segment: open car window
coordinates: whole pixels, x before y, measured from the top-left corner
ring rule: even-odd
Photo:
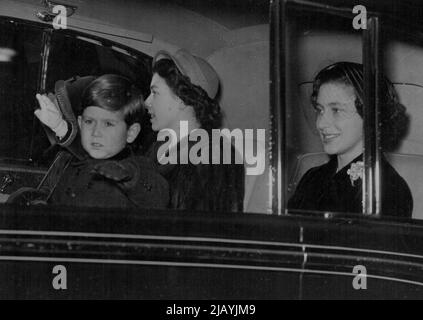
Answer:
[[[49,48],[47,61],[45,91],[55,93],[55,85],[58,80],[67,80],[73,78],[88,76],[93,76],[97,77],[106,74],[115,74],[123,76],[133,81],[136,86],[140,88],[144,99],[148,96],[151,76],[151,68],[152,58],[149,56],[140,52],[98,37],[94,37],[73,32],[68,32],[61,30],[54,30],[48,37],[46,44]],[[141,146],[146,150],[151,144],[154,138],[152,132],[148,114],[146,114],[141,125],[143,129],[137,139],[135,144],[138,150]],[[73,110],[76,117],[79,111],[73,105]]]
[[[6,18],[0,18],[0,26],[2,31],[0,35],[0,47],[2,51],[2,59],[0,63],[0,99],[1,103],[0,110],[0,202],[6,201],[9,195],[21,187],[35,187],[39,184],[47,169],[48,164],[38,161],[43,157],[43,153],[50,145],[43,131],[40,131],[33,114],[36,107],[35,95],[39,88],[39,74],[41,62],[42,39],[43,29],[39,25]],[[8,53],[4,57],[3,53]]]
[[[30,162],[35,156],[32,151],[34,144],[41,144],[48,147],[43,141],[43,137],[39,135],[34,136],[33,112],[35,107],[35,94],[38,88],[38,81],[40,66],[40,55],[42,44],[42,35],[43,29],[35,26],[23,23],[11,21],[7,19],[0,19],[0,25],[2,31],[0,37],[0,47],[4,50],[11,50],[13,53],[9,61],[4,61],[0,62],[0,98],[1,102],[0,115],[0,161],[14,160]]]
[[[204,57],[216,70],[220,79],[218,99],[223,116],[223,126],[220,135],[229,134],[237,154],[241,155],[241,161],[245,168],[242,178],[243,182],[240,210],[246,212],[272,214],[271,197],[271,187],[272,173],[269,166],[270,108],[268,79],[269,75],[268,63],[269,55],[269,26],[267,22],[268,8],[262,5],[260,13],[255,16],[248,14],[248,10],[240,9],[243,14],[247,14],[248,20],[232,25],[227,17],[221,22],[230,28],[212,29],[216,34],[216,41],[222,41],[206,52],[200,51]],[[53,160],[62,149],[52,141],[48,139],[44,128],[33,114],[33,110],[38,106],[34,97],[37,92],[54,93],[56,81],[91,75],[98,76],[105,74],[119,74],[128,78],[141,88],[145,100],[150,92],[152,53],[161,47],[153,41],[151,48],[144,44],[145,48],[134,48],[113,42],[100,35],[92,35],[72,30],[56,30],[47,25],[42,27],[37,38],[28,36],[32,42],[38,41],[37,62],[37,72],[30,72],[34,80],[33,91],[27,94],[32,104],[25,116],[31,121],[28,131],[19,131],[20,136],[30,137],[27,153],[38,168],[42,168],[41,178],[48,168],[52,169]],[[141,125],[142,129],[137,141],[146,152],[156,137],[151,128],[150,116],[147,112]],[[19,187],[39,187],[40,178],[29,185],[23,184]],[[233,164],[240,159],[231,158]],[[13,188],[6,193],[17,190]]]
[[[55,32],[52,28],[19,20],[15,20],[5,17],[0,20],[2,31],[0,38],[0,48],[5,55],[0,64],[1,71],[0,80],[0,96],[2,103],[0,110],[1,127],[0,140],[0,165],[1,171],[0,186],[1,202],[5,202],[9,195],[21,188],[37,188],[45,177],[48,169],[60,149],[53,140],[49,140],[45,130],[34,115],[34,110],[40,107],[35,97],[35,93],[55,93],[55,81],[90,75],[96,76],[108,73],[121,74],[137,84],[145,98],[148,94],[151,75],[151,57],[135,50],[108,41],[70,32],[60,31]],[[143,121],[144,129],[136,141],[136,146],[147,148],[155,138],[149,126],[148,114]]]
[[[318,178],[319,182],[313,180],[305,182],[301,180],[309,170],[327,164],[333,155],[326,153],[322,139],[322,133],[327,134],[341,135],[345,128],[346,134],[350,134],[342,124],[335,123],[337,118],[343,114],[349,115],[350,111],[340,105],[334,106],[332,110],[326,110],[331,103],[340,102],[346,102],[336,100],[339,96],[330,97],[331,91],[338,88],[332,87],[327,90],[327,97],[320,97],[317,105],[312,101],[313,87],[313,82],[319,71],[335,63],[344,61],[363,64],[363,31],[352,28],[351,17],[335,13],[318,11],[311,8],[290,6],[288,2],[286,13],[287,17],[284,21],[286,29],[284,44],[286,51],[286,59],[284,64],[286,69],[285,102],[286,152],[286,182],[284,192],[289,212],[294,212],[300,208],[310,213],[319,212],[335,211],[316,204],[326,202],[317,198],[323,197],[323,193],[315,195],[314,199],[306,199],[302,196],[305,189],[310,190],[304,193],[308,194],[324,183],[325,175]],[[324,121],[330,122],[319,126],[318,118],[325,113]],[[326,176],[336,174],[329,171]],[[355,213],[362,214],[361,209]],[[318,183],[313,187],[308,185]],[[344,213],[348,212],[345,207]]]
[[[284,40],[286,59],[285,123],[287,138],[285,163],[287,171],[285,197],[289,213],[301,209],[309,214],[318,212],[326,214],[351,213],[390,218],[420,218],[420,178],[414,172],[420,172],[420,155],[418,142],[419,94],[418,73],[411,71],[418,62],[403,58],[410,55],[417,60],[419,49],[418,36],[409,35],[385,16],[381,18],[366,11],[366,20],[359,20],[360,15],[355,16],[345,8],[324,11],[319,5],[292,5],[295,1],[287,4],[285,25],[287,30]],[[363,126],[363,130],[352,131],[350,126],[355,124],[356,128]],[[410,82],[399,78],[411,76]],[[349,98],[356,99],[348,105]],[[344,158],[350,159],[343,163]]]
[[[146,97],[149,90],[152,58],[147,55],[129,48],[125,49],[125,47],[103,39],[80,34],[79,33],[57,30],[52,33],[49,43],[50,49],[48,61],[46,87],[47,91],[54,90],[54,83],[58,80],[64,80],[76,76],[83,76],[92,75],[97,76],[109,73],[118,74],[128,78],[141,87]]]

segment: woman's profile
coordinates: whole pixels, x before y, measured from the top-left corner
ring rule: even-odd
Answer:
[[[145,102],[151,117],[152,128],[154,131],[171,130],[177,134],[177,141],[174,146],[181,155],[184,144],[190,150],[195,143],[188,136],[197,130],[202,129],[209,133],[214,129],[220,128],[222,123],[222,115],[220,107],[215,98],[219,87],[219,80],[214,68],[203,59],[193,55],[181,48],[173,54],[163,51],[158,52],[154,59],[153,72],[150,89],[151,93]],[[226,212],[243,210],[244,185],[244,165],[235,163],[226,163],[212,164],[212,162],[195,164],[191,162],[185,163],[180,162],[164,164],[159,160],[163,157],[163,142],[157,141],[150,150],[149,155],[158,163],[159,172],[168,180],[171,195],[170,208],[207,211],[221,211]],[[187,125],[186,137],[180,129],[182,124]],[[231,146],[231,158],[235,159],[235,149]],[[212,157],[212,147],[210,143],[210,157]]]
[[[363,65],[349,62],[340,62],[329,66],[320,71],[314,79],[311,99],[312,105],[316,112],[316,125],[324,150],[330,157],[330,161],[324,165],[310,169],[302,178],[294,194],[289,201],[288,208],[297,209],[342,212],[362,212],[362,186],[364,137],[363,132]],[[405,133],[408,122],[404,106],[400,103],[392,83],[385,76],[380,84],[382,94],[381,111],[382,146],[384,151],[393,151]],[[382,169],[382,216],[411,217],[413,202],[410,190],[407,184],[382,155],[381,165]]]

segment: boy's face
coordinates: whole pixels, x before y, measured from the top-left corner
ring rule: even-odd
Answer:
[[[120,111],[113,112],[94,106],[85,107],[82,116],[77,117],[81,132],[81,142],[83,147],[93,159],[107,159],[112,157],[124,149],[127,143],[133,142],[138,134],[139,130],[134,135],[133,126],[139,124],[135,124],[128,128],[124,118],[124,114]]]

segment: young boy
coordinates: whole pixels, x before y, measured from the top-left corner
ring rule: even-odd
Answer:
[[[79,115],[77,120],[80,131],[80,140],[86,156],[77,158],[68,154],[63,160],[57,159],[61,173],[50,186],[48,203],[88,207],[134,207],[165,208],[169,201],[169,191],[167,181],[156,171],[152,162],[147,158],[133,155],[130,144],[134,142],[141,129],[140,123],[144,113],[143,102],[141,94],[128,79],[117,75],[102,75],[91,82],[84,90],[79,108]],[[35,115],[47,126],[54,131],[59,138],[64,138],[68,131],[68,124],[62,117],[61,113],[47,96],[36,94],[41,108],[35,111]]]

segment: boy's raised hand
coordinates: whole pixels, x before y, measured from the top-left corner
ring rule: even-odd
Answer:
[[[34,113],[40,121],[54,131],[59,138],[61,138],[67,134],[68,128],[66,121],[63,118],[61,113],[59,109],[52,101],[47,95],[36,94],[36,97],[39,103],[41,109],[35,109]]]

